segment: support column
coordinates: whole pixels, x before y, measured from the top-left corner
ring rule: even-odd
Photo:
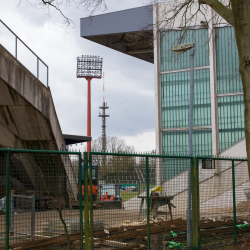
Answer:
[[[87,79],[88,83],[87,92],[88,92],[87,103],[87,136],[91,137],[91,77],[88,77]],[[91,150],[91,141],[88,141],[87,144],[87,152],[89,153]]]
[[[158,9],[158,4],[154,4],[153,7],[153,15],[154,25],[153,29],[154,35],[153,33],[154,39],[154,75],[155,97],[155,117],[156,149],[156,154],[162,154],[162,124],[161,103],[161,85],[160,64],[160,34],[158,24],[158,14],[159,16]],[[161,158],[156,158],[156,184],[157,186],[161,186],[163,182],[163,159]]]

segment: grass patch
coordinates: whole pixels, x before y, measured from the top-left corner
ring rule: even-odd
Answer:
[[[131,199],[132,198],[136,197],[137,195],[138,197],[138,192],[131,192],[121,191],[121,197],[123,202],[125,202]]]

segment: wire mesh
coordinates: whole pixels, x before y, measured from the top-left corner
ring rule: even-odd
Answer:
[[[145,193],[146,183],[146,166],[145,157],[110,155],[93,155],[92,161],[92,165],[95,170],[92,177],[97,176],[97,182],[94,182],[92,190],[94,191],[94,187],[97,187],[97,196],[93,197],[93,207],[100,208],[93,211],[93,219],[94,229],[93,233],[94,241],[94,246],[103,249],[107,249],[104,247],[111,247],[125,249],[132,249],[139,245],[146,245],[145,237],[147,234],[147,221],[145,212],[145,208],[140,218],[139,219],[140,201],[139,195]],[[155,184],[155,169],[152,164],[150,167],[151,178],[153,179],[153,183]],[[135,228],[140,231],[136,232],[132,229]]]
[[[0,152],[0,193],[0,247],[5,245],[6,235],[6,195],[5,196],[6,192],[6,153]]]
[[[237,239],[240,234],[238,234],[239,229],[237,225],[248,223],[248,218],[246,214],[248,208],[246,207],[247,199],[244,193],[244,189],[247,189],[249,182],[248,170],[246,161],[242,161],[226,160],[222,159],[218,160],[210,159],[204,159],[199,161],[199,177],[200,181],[199,185],[200,199],[200,211],[201,245],[212,244],[216,241],[222,246],[237,244]],[[236,209],[242,212],[237,212],[237,219],[236,216]]]
[[[248,166],[246,161],[242,162],[243,161],[234,161],[234,173],[235,179],[234,177],[235,187],[235,206],[236,228],[236,233],[237,231],[235,242],[236,243],[241,245],[247,243],[250,236],[249,224],[250,224],[249,216],[250,208],[250,190],[249,179]]]
[[[158,220],[162,220],[162,232],[164,237],[164,241],[167,247],[171,248],[174,247],[173,243],[174,241],[175,247],[184,248],[187,244],[187,221],[188,199],[188,192],[192,192],[188,188],[188,168],[190,163],[190,159],[186,158],[181,159],[171,158],[156,158],[157,173],[157,177],[158,181],[157,186],[162,186],[162,191],[158,192],[162,197],[166,197],[166,201],[160,199],[158,203],[158,208],[157,215],[159,213]],[[153,225],[152,223],[151,227],[152,229]],[[164,173],[164,176],[161,174]]]
[[[186,249],[188,232],[192,232],[193,239],[201,240],[202,247],[220,246],[245,243],[249,235],[249,209],[250,191],[247,161],[236,159],[229,160],[223,159],[199,159],[196,165],[196,160],[183,157],[172,157],[145,155],[93,153],[84,154],[83,164],[80,164],[80,153],[66,152],[24,151],[12,150],[7,153],[0,149],[0,245],[0,249],[5,249],[7,243],[8,249],[135,249],[152,249],[157,246],[167,249],[173,248]],[[192,231],[188,231],[187,223],[189,191],[192,195]],[[190,191],[188,187],[188,171],[190,165],[192,170],[192,183],[197,182],[198,189],[192,184]],[[196,201],[201,205],[195,206],[195,193],[199,194]],[[195,177],[194,166],[197,170],[198,178]],[[84,207],[84,221],[81,207]],[[168,178],[163,177],[168,172]]]
[[[170,246],[173,238],[177,244],[186,246],[186,223],[188,174],[186,170],[189,164],[189,159],[184,159],[181,163],[186,165],[183,171],[176,176],[174,175],[178,167],[178,162],[171,158],[151,157],[136,155],[123,155],[107,154],[103,155],[97,153],[92,155],[92,179],[97,178],[98,179],[92,187],[93,195],[93,214],[93,244],[96,249],[104,249],[111,247],[122,249],[133,249],[137,248],[150,249],[150,244],[153,245],[157,244]],[[163,174],[167,165],[169,168],[171,178],[163,182]],[[94,197],[95,187],[98,195]],[[98,169],[98,174],[95,173]]]
[[[73,209],[74,202],[78,204],[77,197],[78,175],[75,175],[75,170],[77,170],[79,165],[79,155],[65,154],[48,154],[28,152],[26,153],[10,153],[9,178],[9,193],[6,192],[2,200],[4,204],[4,198],[9,197],[9,232],[6,233],[9,235],[9,248],[14,249],[22,247],[26,249],[71,249],[74,244],[80,247],[80,210]],[[1,175],[4,179],[5,158],[1,156]],[[2,237],[1,246],[7,244],[7,240]],[[1,220],[1,233],[6,230],[3,226],[3,220]]]

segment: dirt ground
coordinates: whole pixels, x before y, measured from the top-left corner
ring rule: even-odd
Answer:
[[[134,224],[138,223],[139,210],[137,209],[128,210],[120,209],[112,209],[108,210],[102,209],[97,209],[93,211],[95,221],[96,220],[103,220],[106,228],[118,227],[127,223],[132,226]],[[229,250],[250,249],[250,233],[238,234],[238,245],[234,246],[234,241],[233,234],[229,237],[226,238],[216,235],[203,243],[203,239],[201,237],[202,250],[208,250],[213,249],[220,250],[224,249]],[[30,240],[31,224],[31,213],[29,212],[20,210],[15,213],[14,218],[14,228],[15,234],[10,239],[11,244]],[[46,234],[43,227],[45,222],[53,220],[60,220],[58,212],[51,210],[41,211],[35,213],[35,230],[36,238],[44,238],[53,236],[57,236],[57,234]],[[201,219],[204,218],[218,219],[221,217],[226,217],[233,218],[232,210],[228,209],[217,209],[202,210],[200,215]],[[79,220],[80,217],[79,210],[63,210],[63,218],[70,220]],[[5,235],[5,215],[0,215],[0,246],[3,246],[5,242],[4,233]],[[186,212],[184,211],[173,210],[173,219],[180,218],[185,219]],[[250,217],[249,211],[244,211],[242,212],[237,212],[237,218],[243,218],[249,221]],[[144,211],[140,221],[146,220],[146,211]],[[164,219],[167,217],[163,216],[161,217]],[[165,249],[171,249],[170,247]]]

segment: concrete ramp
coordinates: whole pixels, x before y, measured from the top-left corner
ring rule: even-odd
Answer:
[[[199,182],[200,202],[201,208],[213,208],[221,206],[226,207],[232,206],[232,165],[232,161],[220,160],[215,162],[215,169],[202,169],[201,163],[199,166]],[[174,196],[173,204],[177,207],[177,210],[187,210],[188,184],[188,171],[183,171],[183,172],[164,182],[162,186],[164,195]],[[249,179],[247,162],[235,161],[235,174],[236,196],[237,204],[242,201],[246,200],[243,190],[249,187]],[[220,156],[227,157],[238,157],[246,158],[246,148],[245,139],[243,139],[226,150],[222,152]],[[141,201],[136,197],[131,199],[124,204],[125,209],[129,209],[132,207],[139,207]],[[144,209],[146,209],[146,204],[144,204]],[[166,210],[163,206],[161,209]],[[146,195],[145,191],[142,195]],[[227,199],[227,205],[225,202]]]
[[[40,148],[56,150],[66,150],[65,142],[58,119],[50,90],[50,89],[45,86],[6,50],[0,45],[0,145],[18,148]],[[71,192],[76,199],[77,194],[77,179],[72,168],[69,157],[65,158],[65,155],[62,164],[63,164],[68,177]],[[34,185],[34,174],[32,168],[27,165],[25,167],[31,181]]]

